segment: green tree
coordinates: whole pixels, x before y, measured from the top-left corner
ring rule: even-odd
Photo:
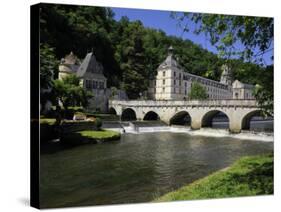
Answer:
[[[81,106],[85,107],[89,104],[89,100],[92,96],[92,94],[79,85],[80,81],[80,79],[75,75],[71,75],[64,77],[62,80],[58,79],[54,80],[53,83],[54,84],[53,89],[53,93],[59,103],[60,101],[66,110],[71,106]]]
[[[58,61],[55,56],[54,49],[47,44],[42,44],[41,42],[40,47],[40,98],[41,108],[43,112],[44,110],[44,106],[48,100],[52,102],[52,97],[51,92],[53,85],[52,81],[57,69],[58,65]]]
[[[273,74],[273,66],[267,66],[266,70],[263,70],[265,71],[259,73],[258,78],[259,79],[256,87],[254,91],[254,93],[257,99],[259,104],[264,110],[266,114],[264,115],[268,115],[273,116],[274,114],[273,108],[274,106],[274,100],[273,102],[274,96],[274,88],[273,81],[274,83]]]
[[[262,56],[267,52],[272,51],[273,47],[273,18],[244,16],[222,15],[211,14],[195,13],[172,13],[172,17],[176,18],[184,23],[184,31],[190,31],[189,23],[190,21],[195,23],[196,27],[194,31],[195,34],[204,33],[209,37],[211,43],[216,46],[222,56],[229,58],[236,55],[240,56],[244,59],[249,60],[254,60],[257,62],[264,62]],[[238,49],[235,45],[240,44]],[[243,48],[240,48],[242,44]]]
[[[237,57],[244,61],[253,62],[261,66],[254,69],[246,68],[252,66],[251,64],[245,68],[238,70],[236,75],[244,75],[244,78],[250,78],[250,81],[258,83],[260,87],[255,93],[256,99],[265,111],[273,115],[273,84],[271,80],[273,79],[273,66],[268,67],[263,57],[264,54],[273,52],[273,26],[274,28],[273,18],[241,16],[206,14],[192,13],[172,13],[172,17],[178,19],[180,23],[184,24],[183,31],[190,31],[189,23],[192,22],[196,24],[196,28],[193,33],[205,33],[210,40],[211,44],[217,47],[219,54],[222,58],[225,58],[227,63],[237,64],[237,61],[230,59]],[[271,58],[273,62],[273,54]],[[268,76],[264,78],[263,76]]]
[[[123,49],[122,56],[121,69],[123,70],[122,81],[122,87],[126,92],[130,99],[135,99],[140,97],[140,94],[147,90],[148,86],[148,78],[144,62],[145,58],[143,44],[143,25],[139,22],[133,22],[126,30],[130,39],[127,39],[123,42],[126,42]]]
[[[192,82],[191,89],[188,95],[189,99],[194,100],[204,100],[208,98],[208,93],[207,95],[206,89],[197,82],[194,82],[193,84]]]

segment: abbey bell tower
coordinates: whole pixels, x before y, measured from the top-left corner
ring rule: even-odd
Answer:
[[[223,65],[222,65],[221,69],[223,70],[220,81],[220,83],[231,86],[233,81],[232,71],[230,67],[225,64]]]

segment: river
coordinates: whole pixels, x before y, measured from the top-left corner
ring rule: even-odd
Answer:
[[[122,134],[121,139],[113,142],[78,146],[71,148],[64,148],[59,142],[47,147],[41,146],[40,173],[40,200],[42,208],[93,205],[148,202],[166,193],[192,182],[213,172],[228,166],[242,156],[273,152],[273,142],[268,142],[230,137],[215,137],[195,135],[179,132],[150,132],[148,133]]]

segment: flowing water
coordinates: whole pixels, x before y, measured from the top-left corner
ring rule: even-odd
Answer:
[[[41,145],[41,157],[40,162],[41,166],[40,177],[40,195],[41,205],[43,208],[54,207],[130,203],[148,202],[166,193],[192,182],[197,179],[201,178],[215,171],[226,167],[242,156],[273,152],[273,142],[266,142],[254,140],[239,139],[231,137],[215,137],[194,135],[187,133],[182,133],[179,129],[178,133],[172,132],[156,132],[131,134],[131,133],[122,134],[120,141],[106,143],[85,145],[68,148],[63,147],[59,142],[47,147]]]

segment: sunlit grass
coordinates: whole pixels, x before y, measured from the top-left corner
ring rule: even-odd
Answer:
[[[55,124],[56,120],[55,118],[40,118],[40,124],[47,124],[51,125]]]
[[[120,133],[114,131],[108,130],[100,130],[98,131],[80,131],[76,133],[78,133],[82,136],[87,137],[99,139],[108,138],[116,136],[120,136]]]
[[[214,173],[204,178],[198,180],[192,183],[173,192],[168,193],[160,198],[155,199],[156,202],[172,201],[177,200],[191,200],[198,199],[221,198],[229,197],[248,196],[271,194],[273,194],[273,155],[272,154],[268,155],[262,155],[258,156],[244,157],[237,161],[231,166],[228,168]]]

